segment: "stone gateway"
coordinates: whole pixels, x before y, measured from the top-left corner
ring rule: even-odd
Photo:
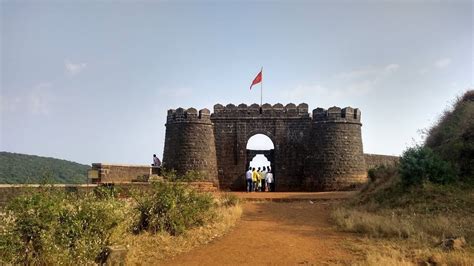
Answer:
[[[245,172],[255,152],[247,151],[246,146],[248,139],[256,134],[264,134],[273,141],[275,149],[267,152],[272,165],[275,178],[276,191],[322,191],[351,189],[368,181],[363,151],[361,133],[361,114],[360,109],[332,107],[328,109],[317,108],[309,115],[308,105],[304,103],[297,105],[291,103],[284,106],[280,104],[248,105],[242,104],[236,106],[232,104],[225,106],[216,103],[212,115],[208,109],[197,110],[193,108],[186,109],[180,108],[168,111],[163,162],[164,167],[176,170],[179,176],[190,170],[200,171],[217,184],[221,190],[245,190]]]

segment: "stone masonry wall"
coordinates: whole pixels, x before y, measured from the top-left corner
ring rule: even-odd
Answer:
[[[393,156],[374,154],[364,154],[364,156],[366,164],[366,170],[382,165],[388,166],[392,166],[398,163],[400,158],[399,156]]]
[[[309,156],[309,160],[308,165],[312,165],[307,181],[307,187],[312,187],[316,190],[344,190],[352,188],[367,181],[367,177],[362,145],[360,115],[360,111],[349,107],[342,109],[337,107],[333,107],[326,110],[320,108],[313,110],[312,146],[313,154]]]
[[[129,183],[135,180],[139,179],[144,176],[149,176],[151,173],[151,166],[143,165],[131,165],[115,164],[97,163],[93,163],[91,171],[98,171],[98,180],[92,179],[93,183]]]
[[[272,164],[277,191],[326,190],[335,190],[350,189],[367,181],[366,169],[362,146],[360,115],[359,109],[333,107],[326,110],[320,108],[314,109],[312,118],[308,112],[308,104],[297,105],[291,103],[284,106],[280,104],[248,105],[242,104],[237,106],[230,104],[224,106],[216,103],[214,111],[209,120],[209,111],[205,111],[203,116],[193,108],[172,110],[168,111],[164,157],[165,166],[183,172],[187,170],[206,169],[217,172],[220,189],[245,190],[245,171],[251,159],[246,148],[247,141],[255,134],[264,134],[272,140],[275,146]]]
[[[179,108],[175,110],[169,110],[167,120],[164,152],[163,159],[163,167],[170,169],[175,169],[178,175],[184,175],[187,171],[194,170],[199,172],[206,176],[208,180],[214,181],[217,185],[217,169],[216,148],[214,136],[214,129],[210,117],[210,111],[204,108],[198,112],[193,107],[186,110]]]
[[[246,146],[249,138],[256,134],[264,134],[271,139],[275,147],[274,153],[273,170],[277,191],[301,190],[301,177],[303,173],[303,165],[307,140],[309,136],[310,120],[307,104],[289,104],[285,106],[281,104],[263,104],[261,110],[259,105],[255,104],[248,106],[244,104],[237,106],[230,104],[224,106],[217,104],[211,117],[214,127],[219,181],[221,189],[245,190],[245,169],[252,158],[248,157]]]

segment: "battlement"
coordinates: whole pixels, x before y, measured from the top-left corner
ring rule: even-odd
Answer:
[[[182,109],[184,108],[178,108],[176,109],[172,109],[168,110],[167,119],[167,123],[171,123],[192,122],[211,123],[210,116],[210,110],[205,108],[198,111],[194,108]]]
[[[341,109],[341,108],[335,106],[328,109],[318,108],[314,109],[312,115],[313,121],[317,123],[321,122],[322,123],[329,122],[352,123],[360,123],[361,113],[359,109],[357,108],[346,107]]]
[[[243,103],[236,106],[233,104],[228,104],[225,106],[218,104],[214,105],[214,112],[212,115],[213,118],[238,117],[238,118],[253,117],[296,117],[294,118],[303,117],[309,117],[308,109],[308,105],[306,103],[302,103],[297,106],[291,102],[285,106],[279,103],[272,105],[266,103],[261,106],[257,104],[253,104],[249,106]]]

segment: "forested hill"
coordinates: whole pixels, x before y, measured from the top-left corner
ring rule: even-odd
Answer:
[[[58,183],[62,184],[85,183],[87,182],[87,170],[90,169],[90,166],[64,160],[46,157],[5,152],[0,152],[0,184],[40,183]]]

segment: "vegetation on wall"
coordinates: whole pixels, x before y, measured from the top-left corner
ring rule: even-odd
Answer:
[[[89,166],[69,161],[52,158],[30,155],[5,152],[0,152],[0,184],[16,184],[51,183],[68,184],[87,183],[87,171],[91,168]]]

